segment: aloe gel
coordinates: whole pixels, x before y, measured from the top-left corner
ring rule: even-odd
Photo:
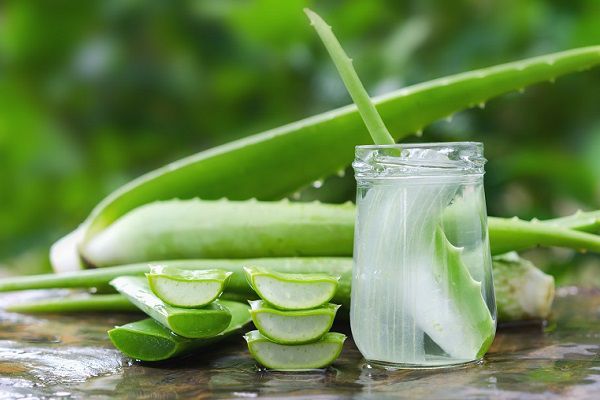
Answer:
[[[282,344],[302,344],[316,341],[329,331],[335,318],[336,313],[340,306],[333,304],[328,304],[324,306],[313,309],[305,310],[283,311],[270,307],[268,303],[260,300],[250,302],[252,320],[260,333],[272,341]]]
[[[150,287],[154,294],[169,305],[186,308],[199,308],[208,305],[218,298],[221,294],[232,273],[221,270],[194,270],[162,265],[152,265],[150,271],[146,275]]]
[[[351,309],[351,325],[354,339],[360,351],[370,363],[391,367],[432,367],[466,363],[481,358],[491,344],[495,333],[495,308],[483,186],[483,164],[482,145],[475,143],[439,143],[424,145],[358,146],[354,166],[358,183],[354,262]]]
[[[340,277],[322,273],[309,273],[305,274],[287,273],[278,272],[257,267],[244,267],[247,279],[249,283],[258,296],[274,307],[283,310],[304,310],[319,307],[329,302],[335,294]]]

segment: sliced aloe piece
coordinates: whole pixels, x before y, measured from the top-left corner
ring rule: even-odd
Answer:
[[[205,270],[193,270],[161,265],[153,265],[147,274],[148,282],[153,293],[166,303],[176,307],[191,308],[198,308],[210,304],[220,296],[232,273],[217,269]]]
[[[340,355],[346,336],[340,333],[330,332],[325,334],[319,341],[308,344],[296,345],[291,345],[279,344],[271,341],[256,330],[247,333],[244,337],[247,342],[249,350],[253,357],[262,365],[270,369],[289,371],[323,368],[334,362]]]
[[[187,355],[199,349],[220,341],[242,330],[251,320],[248,305],[232,301],[223,300],[219,302],[230,311],[232,318],[226,329],[212,338],[200,339],[190,339],[175,334],[151,318],[127,324],[108,331],[108,335],[115,347],[128,356],[141,361],[160,361],[183,355]]]
[[[251,308],[251,314],[254,324],[261,334],[273,341],[282,344],[301,344],[315,342],[331,329],[337,310],[340,306],[331,303],[315,309],[303,310],[282,311],[271,307],[264,301],[258,300],[250,302]]]
[[[301,310],[319,307],[329,302],[334,295],[338,284],[339,278],[326,274],[319,273],[311,274],[301,274],[281,273],[256,267],[244,267],[247,279],[257,295],[274,307],[285,310]]]
[[[188,338],[206,338],[215,336],[227,328],[231,320],[231,313],[217,301],[203,308],[197,309],[189,309],[170,306],[157,297],[150,289],[147,280],[142,277],[124,276],[111,280],[111,285],[142,311],[162,325],[179,335]]]

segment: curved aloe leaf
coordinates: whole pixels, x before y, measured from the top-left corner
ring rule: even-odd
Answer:
[[[113,344],[122,352],[128,356],[141,361],[160,361],[183,355],[189,354],[199,349],[223,340],[232,335],[239,332],[251,321],[248,305],[231,301],[220,301],[229,310],[232,316],[231,321],[225,330],[213,337],[202,339],[191,339],[178,336],[152,319],[147,319],[127,324],[108,331],[109,336]]]
[[[134,312],[140,310],[123,296],[119,294],[106,294],[104,295],[82,295],[45,299],[13,304],[9,304],[5,309],[11,312],[34,313],[58,313],[81,312]]]
[[[318,179],[336,172],[352,161],[354,146],[370,142],[369,136],[362,123],[356,107],[351,105],[204,151],[162,167],[138,178],[118,189],[103,200],[78,229],[55,244],[51,251],[51,260],[54,268],[61,271],[81,268],[77,248],[81,242],[97,233],[127,212],[141,205],[157,200],[200,197],[206,199],[228,198],[233,199],[257,198],[266,200],[281,198]],[[415,85],[372,99],[396,140],[421,129],[428,124],[456,112],[486,101],[493,97],[575,71],[587,69],[600,63],[600,46],[592,46],[547,55],[450,76]]]

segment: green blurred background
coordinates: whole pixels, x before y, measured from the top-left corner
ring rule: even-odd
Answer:
[[[98,201],[118,186],[143,173],[183,156],[351,102],[327,55],[301,10],[308,5],[321,13],[336,30],[370,93],[374,95],[441,76],[565,49],[600,43],[600,2],[596,0],[414,1],[337,1],[265,0],[147,1],[127,0],[30,2],[15,0],[0,4],[0,263],[7,266],[6,271],[30,273],[48,269],[48,245],[80,223]],[[578,209],[600,209],[600,69],[572,75],[488,102],[485,108],[469,110],[426,128],[423,137],[409,139],[429,141],[476,140],[485,142],[488,161],[486,184],[489,214],[498,216],[545,217],[568,214]],[[528,253],[541,267],[554,273],[564,283],[600,284],[600,257],[547,249]],[[301,197],[340,202],[354,196],[353,177],[327,179],[323,188],[306,190]]]

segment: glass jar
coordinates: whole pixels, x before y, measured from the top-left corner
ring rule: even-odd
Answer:
[[[462,364],[480,359],[490,346],[495,334],[496,316],[483,180],[485,161],[482,143],[468,142],[357,146],[353,165],[357,182],[357,217],[355,229],[354,262],[351,302],[351,328],[357,347],[370,364],[394,368],[427,368]]]

